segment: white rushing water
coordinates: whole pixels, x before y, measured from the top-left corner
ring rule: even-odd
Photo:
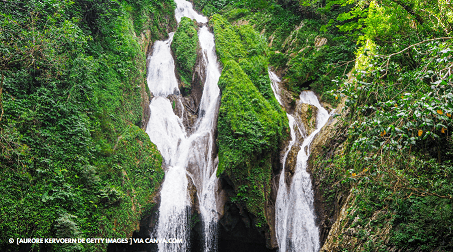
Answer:
[[[171,55],[171,50],[170,45],[171,45],[174,33],[173,32],[169,34],[169,38],[165,41],[156,41],[153,47],[153,53],[149,61],[147,82],[150,90],[155,96],[161,96],[165,97],[171,94],[179,94],[178,83],[176,78],[174,69],[175,63],[173,58]]]
[[[178,23],[180,22],[182,17],[187,17],[191,19],[195,20],[199,23],[207,23],[208,19],[205,17],[199,14],[193,9],[193,5],[189,2],[184,0],[174,0],[177,6],[175,12],[175,16]]]
[[[276,229],[279,251],[294,251],[300,252],[319,251],[320,247],[319,240],[319,230],[315,223],[312,185],[310,175],[306,170],[308,159],[310,155],[310,145],[316,135],[327,122],[329,118],[329,114],[320,104],[315,94],[311,91],[303,91],[300,96],[300,102],[309,104],[317,107],[318,109],[316,130],[310,135],[305,137],[297,156],[295,171],[289,188],[285,181],[285,165],[288,154],[296,140],[295,127],[296,123],[292,115],[287,114],[291,131],[291,135],[292,139],[284,156],[283,163],[283,168],[280,176],[276,204]],[[274,73],[269,72],[272,83],[272,88],[277,99],[281,103],[278,85],[279,79]]]
[[[155,42],[153,49],[153,54],[150,58],[148,73],[148,85],[150,90],[155,96],[150,104],[151,116],[146,131],[163,156],[167,168],[164,181],[162,185],[158,224],[154,238],[167,239],[172,238],[183,239],[183,243],[175,244],[158,243],[159,251],[189,251],[189,212],[191,199],[188,191],[189,179],[195,185],[199,202],[199,207],[204,227],[204,251],[216,251],[216,224],[218,217],[216,209],[216,193],[218,182],[216,175],[217,166],[213,155],[215,131],[220,97],[220,91],[217,85],[220,75],[215,49],[214,36],[209,31],[205,24],[198,32],[203,59],[201,60],[206,76],[203,93],[198,111],[199,116],[192,134],[188,135],[185,129],[181,118],[174,114],[171,103],[167,96],[173,94],[179,95],[178,83],[175,74],[175,67],[170,48],[173,32],[168,40]],[[178,22],[185,16],[196,20],[200,23],[206,23],[207,19],[194,11],[190,2],[179,0],[175,0],[177,7],[175,11],[175,15]]]
[[[278,84],[281,80],[279,78],[275,73],[269,70],[268,71],[271,82],[271,87],[273,91],[274,95],[281,106],[282,104],[280,92],[280,88],[279,90]]]

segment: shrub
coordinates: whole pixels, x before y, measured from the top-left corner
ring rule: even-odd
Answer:
[[[187,91],[191,88],[192,79],[197,58],[197,53],[199,49],[198,41],[197,26],[195,21],[190,19],[186,17],[182,17],[181,21],[174,35],[173,40],[171,47],[175,55],[176,59],[176,70],[178,71],[182,84],[183,88]]]

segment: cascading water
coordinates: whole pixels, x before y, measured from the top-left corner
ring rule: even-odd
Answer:
[[[214,135],[219,105],[220,91],[217,85],[220,75],[219,67],[215,50],[214,36],[204,24],[198,31],[199,40],[202,52],[202,63],[205,70],[206,78],[204,83],[203,93],[198,111],[199,117],[195,125],[195,129],[189,137],[186,131],[181,118],[174,114],[171,103],[167,96],[175,93],[181,101],[178,84],[174,71],[175,67],[170,48],[173,32],[168,40],[155,42],[148,70],[148,85],[150,90],[155,96],[150,104],[151,116],[146,131],[163,156],[167,169],[161,191],[158,225],[154,236],[159,239],[167,239],[171,238],[182,239],[183,243],[158,243],[159,251],[189,251],[189,222],[190,196],[188,190],[189,178],[196,187],[200,211],[204,227],[204,251],[216,251],[216,225],[218,217],[215,194],[218,182],[216,175],[217,167],[213,154],[214,146]],[[200,23],[206,23],[207,19],[194,11],[191,3],[183,0],[175,0],[176,5],[175,16],[178,22],[184,17],[188,17]]]
[[[178,23],[180,22],[182,17],[187,17],[191,19],[195,20],[199,23],[206,23],[208,22],[207,18],[199,14],[193,9],[193,4],[185,0],[174,0],[177,6],[175,12],[175,16]]]
[[[329,114],[320,104],[315,94],[310,91],[303,91],[300,96],[300,102],[309,104],[318,108],[316,131],[305,137],[300,150],[297,155],[296,168],[289,188],[285,181],[285,165],[288,154],[296,140],[295,127],[295,121],[293,116],[287,114],[291,131],[291,135],[292,139],[284,156],[283,163],[283,169],[280,176],[276,204],[276,229],[279,251],[305,251],[318,251],[320,246],[319,241],[319,230],[315,223],[312,185],[310,175],[306,170],[308,160],[310,153],[310,145],[316,135],[327,122],[329,118]],[[278,85],[279,79],[274,73],[268,72],[272,82],[272,88],[277,99],[281,103]]]

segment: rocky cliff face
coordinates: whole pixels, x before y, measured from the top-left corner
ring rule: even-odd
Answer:
[[[383,221],[384,225],[377,229],[371,226],[372,222],[382,218],[386,214],[386,210],[377,211],[364,226],[360,226],[358,217],[353,218],[355,210],[355,195],[350,185],[342,185],[342,181],[344,174],[339,174],[340,169],[333,164],[332,160],[337,159],[341,159],[344,151],[344,145],[347,138],[347,128],[344,123],[345,117],[349,111],[343,111],[344,103],[344,99],[336,109],[336,115],[320,132],[311,145],[311,155],[308,169],[313,177],[313,187],[315,194],[315,207],[318,218],[317,222],[320,228],[320,239],[322,247],[320,251],[342,251],[345,247],[349,251],[361,251],[366,248],[361,236],[372,236],[372,240],[376,243],[387,243],[389,239],[389,234],[391,227],[391,223],[389,220]]]
[[[347,127],[344,120],[349,111],[343,111],[344,103],[345,98],[336,109],[337,116],[331,119],[330,123],[324,127],[312,144],[311,149],[312,153],[309,162],[309,170],[313,176],[313,186],[315,194],[315,208],[318,215],[317,222],[320,228],[320,237],[322,247],[320,251],[326,252],[331,251],[343,251],[344,248],[350,251],[364,251],[369,245],[364,242],[363,236],[370,237],[374,245],[381,244],[387,244],[389,241],[389,234],[392,227],[391,220],[387,219],[389,215],[388,210],[385,209],[374,212],[372,216],[363,224],[359,217],[355,215],[357,207],[355,204],[356,198],[354,191],[354,185],[341,185],[345,175],[338,172],[345,173],[339,167],[335,167],[332,161],[335,159],[341,159],[345,150],[345,142],[347,139]],[[373,222],[381,221],[383,225],[376,227]]]
[[[276,251],[277,245],[275,240],[273,241],[271,236],[274,232],[273,229],[267,231],[265,227],[256,227],[256,217],[249,212],[245,204],[232,200],[232,198],[236,198],[236,193],[234,188],[234,184],[228,176],[222,175],[220,178],[220,184],[221,192],[225,197],[224,207],[222,210],[221,217],[219,223],[219,242],[218,246],[220,252],[225,252],[234,251],[243,252],[254,251],[258,252],[265,251],[267,252]],[[272,213],[273,206],[269,206],[268,213]],[[275,194],[269,201],[275,200],[276,192],[270,194]],[[269,222],[273,220],[273,215],[268,219]],[[269,225],[271,229],[274,226]]]

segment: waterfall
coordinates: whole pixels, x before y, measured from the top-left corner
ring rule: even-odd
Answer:
[[[195,20],[199,23],[207,23],[208,19],[205,17],[197,13],[193,8],[192,3],[189,2],[185,0],[174,0],[177,6],[175,12],[175,16],[178,23],[180,22],[182,17],[187,17],[193,20]]]
[[[149,61],[147,82],[150,90],[155,96],[160,96],[164,97],[171,94],[179,94],[178,83],[175,74],[174,70],[175,66],[174,60],[171,54],[171,50],[170,46],[172,42],[174,33],[173,32],[169,34],[169,38],[165,41],[156,41],[153,47],[153,53]]]
[[[214,145],[214,136],[220,100],[220,91],[217,85],[220,75],[219,66],[215,52],[214,34],[210,33],[206,25],[207,19],[194,11],[191,3],[183,0],[175,0],[176,5],[175,16],[178,22],[185,16],[204,24],[198,32],[202,55],[201,63],[206,75],[206,79],[203,86],[203,92],[198,112],[199,116],[192,134],[188,134],[184,127],[182,119],[173,112],[172,105],[167,96],[173,94],[181,101],[180,93],[175,75],[175,66],[170,47],[172,41],[173,33],[169,34],[169,39],[165,41],[158,41],[154,44],[148,71],[148,85],[150,90],[154,95],[150,105],[150,119],[146,130],[152,142],[156,144],[164,159],[166,170],[164,181],[161,190],[158,224],[154,236],[159,239],[167,239],[171,238],[182,239],[183,243],[176,244],[158,243],[158,251],[186,251],[190,250],[189,234],[190,230],[189,224],[191,201],[188,189],[189,182],[192,182],[196,189],[204,232],[204,251],[216,251],[216,225],[218,218],[216,202],[216,194],[218,183],[216,175],[217,168],[216,159],[213,155]]]
[[[315,223],[315,218],[313,202],[313,196],[312,185],[310,175],[306,170],[310,151],[310,145],[316,135],[328,121],[330,115],[320,104],[315,94],[311,91],[305,91],[300,94],[300,103],[306,103],[314,106],[318,108],[316,131],[305,137],[300,150],[297,155],[296,168],[289,188],[285,181],[285,167],[287,156],[292,147],[296,142],[295,128],[296,124],[294,117],[287,113],[291,134],[291,140],[283,158],[283,168],[280,176],[276,204],[276,231],[279,251],[317,251],[320,249],[319,238],[319,230]],[[278,88],[279,78],[269,70],[269,75],[272,82],[272,88],[277,99],[281,103],[280,91]],[[305,135],[302,131],[300,135]],[[303,127],[296,127],[299,129]]]

